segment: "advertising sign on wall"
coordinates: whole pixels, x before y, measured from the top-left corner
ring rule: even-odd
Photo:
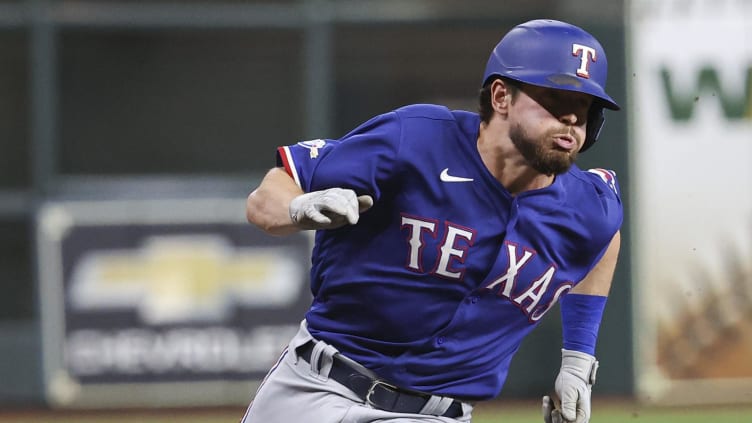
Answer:
[[[308,282],[310,237],[304,234],[287,237],[270,237],[244,221],[242,201],[222,200],[65,202],[45,204],[38,214],[38,241],[45,386],[51,403],[65,406],[246,404],[257,384],[270,369],[297,328],[311,299]]]
[[[752,25],[752,2],[747,0],[710,0],[676,1],[635,0],[630,3],[630,64],[632,141],[633,189],[632,201],[634,237],[635,324],[637,388],[643,399],[663,403],[699,403],[752,402]]]

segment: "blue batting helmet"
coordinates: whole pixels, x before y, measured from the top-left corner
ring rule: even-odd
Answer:
[[[587,135],[581,151],[586,150],[596,141],[604,122],[603,109],[620,110],[619,106],[605,91],[607,72],[607,60],[603,47],[591,34],[576,26],[561,21],[540,19],[531,21],[518,25],[508,32],[495,47],[488,60],[483,79],[483,87],[495,77],[504,77],[527,84],[550,88],[581,92],[592,95],[595,99],[588,118]]]

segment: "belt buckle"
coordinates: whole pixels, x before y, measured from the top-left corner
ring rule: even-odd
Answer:
[[[399,388],[396,386],[388,383],[382,380],[375,379],[371,384],[367,392],[365,399],[365,403],[372,406],[379,408],[376,404],[372,402],[371,397],[377,387],[380,385],[394,392],[398,392]]]

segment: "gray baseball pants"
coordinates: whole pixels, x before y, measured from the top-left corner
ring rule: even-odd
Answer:
[[[260,385],[256,394],[240,423],[290,423],[295,422],[328,423],[364,423],[368,422],[419,423],[454,423],[471,421],[472,404],[462,403],[463,415],[457,418],[441,417],[451,400],[440,396],[432,397],[419,415],[390,412],[376,409],[362,400],[352,391],[334,380],[327,378],[337,349],[320,341],[314,347],[310,364],[296,355],[297,348],[313,340],[303,321],[299,330],[281,356],[277,364],[273,367]]]

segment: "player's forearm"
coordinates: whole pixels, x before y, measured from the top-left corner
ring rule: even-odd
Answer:
[[[301,230],[291,220],[289,209],[291,200],[304,192],[295,184],[293,179],[281,168],[274,168],[267,173],[259,186],[248,197],[246,203],[246,216],[248,221],[271,235],[287,235]]]
[[[587,276],[566,295],[561,300],[561,308],[563,339],[564,350],[572,350],[594,355],[598,333],[614,273],[620,246],[620,233],[616,232],[603,256]]]

